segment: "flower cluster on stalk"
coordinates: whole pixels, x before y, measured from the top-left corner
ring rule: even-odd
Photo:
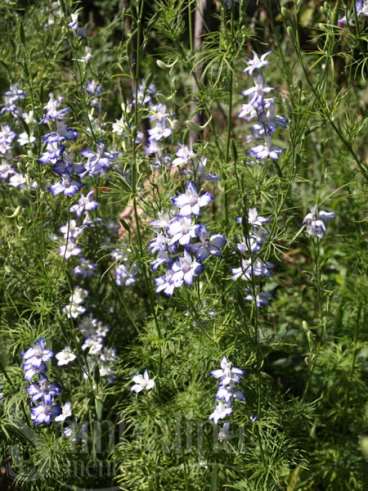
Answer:
[[[204,261],[210,256],[219,256],[226,241],[225,237],[220,234],[210,235],[205,225],[196,222],[201,213],[201,209],[207,206],[213,200],[213,196],[208,192],[198,193],[197,186],[190,180],[186,185],[185,192],[172,198],[173,207],[176,213],[166,215],[162,214],[150,224],[156,231],[156,236],[149,244],[149,251],[157,256],[151,264],[155,272],[161,267],[167,269],[165,273],[155,279],[157,293],[161,292],[171,296],[176,288],[186,285],[191,285],[204,269]]]
[[[274,90],[266,84],[262,71],[263,68],[268,65],[267,57],[270,53],[268,52],[259,57],[256,53],[253,53],[253,59],[249,60],[244,72],[253,78],[254,86],[241,93],[248,98],[248,102],[242,105],[239,117],[249,122],[252,122],[251,129],[252,134],[247,139],[248,143],[255,142],[260,142],[251,147],[249,151],[249,156],[259,161],[264,161],[268,159],[277,160],[283,149],[273,143],[272,138],[278,128],[285,128],[287,125],[287,120],[282,116],[276,115],[275,98],[267,96]]]
[[[245,401],[245,396],[241,391],[236,388],[244,374],[244,371],[231,365],[233,364],[224,356],[221,361],[221,368],[210,372],[211,376],[218,380],[218,388],[216,396],[216,405],[214,410],[208,418],[214,422],[217,425],[219,421],[223,420],[232,414],[233,408],[233,401],[236,400]],[[219,439],[222,440],[229,438],[230,423],[226,420],[223,424],[219,432]]]
[[[232,268],[232,278],[234,281],[240,279],[249,283],[249,287],[246,290],[246,295],[244,299],[255,302],[257,307],[263,307],[267,304],[271,296],[269,292],[261,292],[258,284],[258,280],[271,276],[272,272],[272,265],[269,261],[264,261],[261,257],[262,248],[268,236],[268,233],[264,226],[270,219],[259,215],[256,208],[249,208],[247,216],[237,218],[238,223],[242,225],[243,233],[243,240],[237,244],[237,249],[241,256],[241,263],[240,267]],[[257,281],[257,292],[255,291]]]
[[[7,119],[7,124],[0,124],[0,181],[9,186],[20,190],[35,189],[39,186],[36,181],[32,181],[29,177],[22,172],[20,160],[16,158],[15,151],[20,152],[26,151],[30,152],[36,139],[33,132],[35,121],[33,111],[25,112],[22,107],[26,94],[18,85],[14,84],[5,92],[3,99],[3,104],[0,110],[0,115]]]
[[[109,381],[113,379],[113,366],[116,359],[116,353],[114,349],[106,346],[106,337],[109,331],[109,327],[105,325],[100,321],[88,314],[86,303],[89,294],[87,290],[79,287],[76,287],[69,299],[69,303],[63,308],[63,312],[69,319],[74,320],[81,318],[77,327],[83,338],[81,348],[87,355],[86,359],[87,365],[86,369],[83,374],[86,377],[97,368],[101,377],[108,377]],[[68,346],[56,355],[59,366],[63,366],[72,362],[77,357]]]
[[[31,416],[32,422],[36,425],[44,424],[49,425],[54,421],[59,422],[63,422],[67,417],[71,416],[71,404],[68,402],[61,406],[58,400],[61,393],[60,387],[56,384],[49,381],[47,375],[47,363],[53,358],[53,352],[47,348],[45,339],[41,338],[35,342],[35,344],[22,354],[23,362],[22,366],[25,380],[28,382],[27,392],[31,402]]]

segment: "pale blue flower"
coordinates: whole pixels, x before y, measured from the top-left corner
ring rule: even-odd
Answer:
[[[327,230],[326,225],[328,222],[335,218],[335,213],[322,210],[318,210],[317,206],[313,206],[308,214],[304,217],[303,223],[306,227],[307,234],[311,236],[317,237],[319,239],[323,238]]]
[[[184,216],[179,216],[174,218],[173,218],[168,227],[167,232],[170,238],[168,245],[173,245],[177,243],[184,246],[189,244],[190,240],[196,237],[198,229],[198,225],[194,224],[191,218]]]
[[[244,370],[238,368],[233,366],[231,362],[226,358],[228,357],[223,357],[220,364],[221,368],[211,371],[210,373],[214,378],[219,379],[222,385],[228,385],[232,383],[239,383],[240,379],[244,376]]]
[[[251,75],[253,74],[253,71],[258,70],[268,65],[268,61],[266,60],[267,56],[271,53],[270,51],[265,53],[259,57],[253,50],[253,59],[248,60],[247,66],[244,70],[244,73]]]
[[[179,214],[183,216],[191,216],[192,214],[198,216],[201,208],[207,206],[213,199],[212,195],[207,192],[200,195],[198,193],[195,185],[190,181],[186,186],[185,192],[171,199],[173,203],[179,210]]]
[[[41,404],[31,409],[31,418],[34,424],[37,425],[45,424],[47,425],[51,423],[54,418],[60,414],[61,408],[57,405],[53,405]]]
[[[80,183],[74,180],[69,176],[63,176],[61,181],[52,185],[48,188],[52,195],[55,196],[60,194],[64,194],[66,196],[71,197],[75,195],[79,191],[81,187]]]
[[[258,258],[253,261],[249,259],[242,259],[241,263],[241,267],[237,268],[232,268],[232,278],[234,281],[238,279],[249,281],[254,277],[269,277],[272,272],[272,264],[268,262],[263,261]]]
[[[93,190],[92,190],[88,192],[86,196],[82,194],[79,199],[78,202],[70,207],[70,211],[76,215],[78,217],[80,217],[87,212],[95,210],[99,205],[94,199],[94,194],[95,194]]]
[[[260,144],[254,147],[249,150],[249,155],[259,160],[264,160],[269,158],[273,160],[278,160],[279,156],[283,151],[281,148],[274,145],[268,140],[265,144]]]
[[[44,108],[46,112],[40,122],[47,123],[53,121],[58,121],[63,120],[68,113],[70,108],[59,108],[63,101],[63,97],[59,96],[56,100],[52,92],[49,95],[49,100]]]
[[[191,285],[193,281],[198,275],[202,273],[203,269],[203,265],[194,258],[186,251],[184,251],[184,256],[179,258],[172,264],[171,269],[173,273],[173,279],[175,283],[184,283],[188,285]]]
[[[0,127],[0,154],[4,155],[8,153],[11,149],[13,140],[15,139],[16,135],[16,133],[11,129],[9,125],[4,125]]]

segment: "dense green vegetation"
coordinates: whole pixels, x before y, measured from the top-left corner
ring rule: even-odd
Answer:
[[[0,415],[0,490],[112,489],[135,490],[347,491],[368,489],[368,247],[367,61],[368,2],[170,0],[0,1]]]

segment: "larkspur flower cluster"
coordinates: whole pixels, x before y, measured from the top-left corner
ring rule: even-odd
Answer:
[[[113,379],[113,365],[116,359],[116,353],[114,349],[108,348],[105,344],[107,335],[110,328],[90,315],[87,315],[87,309],[85,302],[89,294],[87,290],[79,287],[76,287],[69,299],[69,303],[63,309],[63,313],[70,319],[75,320],[81,318],[78,327],[79,331],[82,335],[83,341],[80,348],[87,353],[86,361],[88,366],[83,376],[88,377],[88,374],[93,372],[97,367],[101,377],[108,377],[109,381]],[[77,357],[68,346],[56,355],[59,366],[63,366],[72,362]]]
[[[73,292],[69,299],[69,303],[63,309],[64,314],[70,319],[75,319],[82,315],[86,312],[86,308],[83,304],[85,300],[88,296],[88,291],[79,287],[76,287]]]
[[[82,185],[80,177],[84,169],[81,165],[75,165],[72,160],[71,153],[68,151],[67,144],[76,140],[79,136],[77,131],[73,128],[66,126],[65,119],[70,110],[66,107],[61,107],[63,103],[63,99],[61,96],[56,98],[50,92],[48,101],[44,108],[44,114],[40,122],[46,124],[51,130],[42,137],[42,141],[44,144],[43,152],[38,160],[41,165],[50,165],[53,172],[60,177],[60,181],[50,185],[49,190],[54,197],[60,194],[70,197],[74,196],[81,188]]]
[[[225,236],[218,234],[210,235],[205,225],[196,222],[202,208],[207,206],[213,198],[209,192],[199,193],[194,183],[190,181],[186,185],[185,192],[172,198],[172,202],[177,212],[174,216],[160,214],[159,218],[150,223],[157,232],[157,236],[149,244],[149,251],[158,257],[152,262],[152,268],[155,272],[162,266],[166,267],[165,274],[156,278],[156,292],[162,292],[171,296],[176,288],[186,285],[191,285],[196,277],[200,275],[204,268],[203,262],[210,256],[219,256],[226,241]]]
[[[218,388],[216,396],[216,406],[213,412],[208,418],[214,422],[217,425],[219,421],[224,419],[233,413],[233,400],[245,401],[244,394],[239,390],[236,387],[244,375],[244,371],[231,365],[233,364],[224,356],[221,361],[221,368],[210,372],[211,376],[218,380]],[[229,437],[230,423],[225,421],[218,435],[220,440],[224,440]]]
[[[148,117],[148,138],[144,150],[146,155],[153,158],[152,167],[157,168],[166,165],[169,161],[168,156],[164,153],[163,144],[172,134],[176,123],[174,116],[170,113],[166,105],[162,102],[156,102],[157,91],[154,84],[146,85],[143,81],[138,88],[137,97],[133,97],[132,105],[127,106],[125,113],[137,104],[143,107]],[[114,125],[115,131],[124,131],[124,127],[127,123],[123,118]],[[143,133],[137,132],[137,143],[143,142]],[[118,129],[121,125],[121,130]]]
[[[267,238],[268,234],[264,226],[270,219],[259,215],[256,208],[249,208],[247,217],[240,217],[236,220],[242,225],[243,231],[243,240],[237,244],[237,249],[240,253],[242,257],[241,262],[241,266],[236,268],[232,268],[232,278],[234,281],[240,279],[254,284],[255,280],[269,277],[272,273],[272,265],[269,261],[264,261],[260,256],[262,248]],[[267,305],[271,295],[267,292],[259,291],[256,295],[253,289],[247,288],[245,298],[246,300],[255,302],[257,307],[262,307]]]
[[[273,89],[266,84],[262,71],[263,67],[268,66],[267,56],[271,53],[267,52],[260,57],[255,53],[253,53],[253,59],[249,60],[247,66],[244,70],[245,74],[249,75],[253,78],[254,86],[241,93],[248,98],[248,102],[241,107],[239,117],[249,122],[254,121],[251,127],[252,134],[247,139],[248,143],[256,141],[262,142],[251,147],[249,151],[249,155],[258,161],[264,161],[268,159],[277,160],[283,149],[273,144],[272,137],[277,128],[284,128],[288,125],[285,118],[276,114],[275,99],[267,96]]]
[[[34,122],[33,111],[25,112],[22,108],[20,103],[25,100],[26,94],[18,85],[11,85],[4,95],[4,103],[1,108],[0,112],[0,116],[4,116],[9,121],[5,124],[0,125],[0,181],[11,187],[21,190],[34,189],[38,187],[37,182],[32,180],[21,172],[21,163],[20,159],[15,158],[15,146],[19,152],[25,151],[30,152],[35,139],[33,131]],[[23,131],[26,126],[27,131]]]
[[[317,237],[319,239],[323,238],[327,230],[326,226],[328,222],[335,218],[335,213],[322,210],[318,210],[318,206],[313,206],[308,214],[304,217],[303,224],[305,225],[307,234],[313,237]]]
[[[46,342],[43,338],[39,338],[32,347],[22,354],[23,362],[22,366],[25,380],[28,382],[27,392],[30,398],[31,404],[31,416],[32,422],[36,425],[44,424],[48,425],[54,422],[63,422],[67,417],[71,416],[71,403],[67,402],[62,406],[57,401],[61,393],[61,389],[57,384],[49,382],[47,375],[47,363],[53,358],[53,352],[46,347]]]
[[[88,371],[84,374],[88,377],[88,373],[93,373],[97,367],[101,377],[107,377],[109,381],[113,381],[114,375],[113,366],[116,360],[116,350],[105,345],[107,335],[109,331],[109,327],[105,325],[100,321],[89,315],[83,318],[79,324],[78,328],[83,336],[82,350],[87,353],[87,358],[86,358]]]
[[[73,154],[67,149],[67,144],[75,141],[78,137],[78,132],[72,128],[67,126],[64,120],[69,112],[69,107],[60,108],[63,101],[62,97],[55,98],[53,94],[50,94],[48,103],[46,103],[44,115],[41,121],[43,123],[54,126],[53,131],[46,133],[42,138],[45,147],[43,152],[39,159],[39,164],[50,165],[53,172],[57,174],[62,180],[50,186],[49,191],[55,196],[62,194],[68,197],[72,197],[80,191],[87,178],[101,177],[106,174],[113,164],[118,156],[118,152],[113,152],[107,151],[105,145],[101,142],[97,143],[95,151],[87,147],[81,151],[82,162],[73,163]],[[98,206],[92,199],[92,191],[81,197],[81,203],[86,204],[83,208],[79,207],[79,211],[78,216],[87,211],[91,211]]]

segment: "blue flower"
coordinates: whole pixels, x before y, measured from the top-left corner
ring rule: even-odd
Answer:
[[[171,269],[173,273],[173,280],[175,284],[179,285],[184,283],[188,285],[191,285],[193,281],[197,276],[201,274],[204,268],[202,264],[195,259],[186,251],[184,251],[184,256],[179,258],[172,264]]]
[[[55,384],[49,382],[46,376],[42,374],[37,382],[32,383],[27,389],[27,391],[33,403],[40,402],[40,400],[46,405],[52,404],[54,397],[58,396],[62,392],[59,386]]]
[[[195,255],[199,261],[203,261],[211,255],[216,256],[220,256],[222,248],[226,245],[226,239],[222,234],[217,234],[210,236],[205,226],[203,225],[197,225],[197,235],[199,242],[189,245],[188,249]]]
[[[72,180],[72,178],[68,176],[63,176],[61,182],[56,183],[50,186],[49,185],[49,190],[54,197],[59,194],[63,194],[66,196],[71,197],[75,195],[80,190],[82,186],[79,182]]]
[[[22,355],[23,361],[25,364],[29,364],[37,368],[44,364],[46,362],[50,360],[53,356],[53,352],[46,348],[46,342],[44,338],[41,338],[35,342],[35,344],[24,353]]]
[[[93,177],[102,175],[106,173],[110,168],[112,164],[118,156],[118,152],[109,152],[105,151],[105,147],[103,143],[96,146],[98,147],[96,153],[89,149],[86,149],[81,152],[82,156],[86,157],[88,161],[84,164],[85,170],[83,176],[87,175]]]
[[[313,206],[310,211],[304,218],[303,223],[306,227],[307,234],[311,236],[317,237],[319,239],[323,238],[327,230],[326,225],[328,222],[335,218],[335,213],[322,210],[318,210],[317,206]]]
[[[87,212],[94,210],[99,206],[98,202],[97,202],[93,199],[94,193],[93,189],[92,191],[88,192],[86,196],[82,194],[78,202],[70,207],[70,211],[76,215],[78,217],[80,217]]]
[[[16,136],[16,133],[12,131],[9,125],[4,125],[0,127],[0,154],[4,155],[11,150],[12,143]]]
[[[248,60],[248,62],[247,67],[244,69],[244,73],[251,75],[253,74],[253,71],[258,70],[268,65],[268,61],[266,60],[267,56],[271,53],[270,51],[265,53],[259,57],[253,50],[253,59]]]
[[[200,195],[198,193],[195,185],[191,182],[187,183],[185,192],[171,199],[173,203],[179,210],[179,214],[182,216],[191,216],[192,214],[198,216],[201,208],[207,206],[213,199],[212,195],[207,192]]]
[[[58,121],[63,120],[68,113],[70,108],[64,108],[60,109],[59,107],[63,101],[63,97],[59,96],[56,100],[51,92],[50,94],[48,102],[44,108],[46,112],[45,113],[40,122],[47,123],[53,121]]]
[[[47,425],[51,423],[53,419],[54,419],[60,414],[61,410],[60,405],[55,405],[41,404],[31,409],[31,419],[35,425],[47,424]]]

